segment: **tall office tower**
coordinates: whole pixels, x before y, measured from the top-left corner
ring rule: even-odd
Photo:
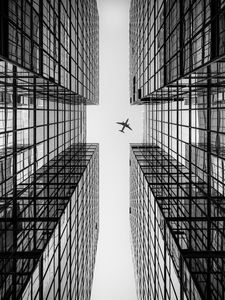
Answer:
[[[140,299],[183,299],[220,300],[225,299],[225,213],[224,209],[225,199],[224,170],[225,156],[225,67],[224,63],[225,49],[225,0],[212,1],[208,0],[188,1],[168,0],[160,1],[146,0],[142,1],[132,0],[130,12],[130,100],[132,104],[145,104],[145,125],[144,144],[133,145],[131,149],[131,200],[130,215],[138,293]]]
[[[0,299],[44,299],[90,299],[98,235],[98,144],[86,144],[86,104],[98,104],[98,13],[96,1],[68,0],[8,0],[0,2]]]

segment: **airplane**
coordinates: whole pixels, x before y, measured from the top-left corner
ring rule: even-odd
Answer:
[[[124,133],[124,129],[127,128],[131,130],[132,130],[132,129],[128,123],[129,119],[127,119],[126,122],[115,122],[118,124],[123,126],[121,130],[119,130],[119,131]]]

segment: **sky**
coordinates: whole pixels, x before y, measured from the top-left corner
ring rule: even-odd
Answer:
[[[88,106],[87,111],[87,142],[98,142],[100,146],[100,219],[99,238],[91,300],[136,300],[136,291],[131,250],[131,240],[129,220],[129,143],[138,142],[142,142],[143,116],[143,106],[131,106],[129,103],[129,10],[130,0],[97,0],[100,20],[100,102],[99,106]],[[133,131],[125,130],[125,134],[118,131],[122,127],[115,123],[124,121],[128,118]]]

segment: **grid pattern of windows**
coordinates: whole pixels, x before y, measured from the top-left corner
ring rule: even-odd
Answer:
[[[68,148],[50,161],[49,165],[45,165],[37,171],[35,182],[33,176],[18,185],[17,208],[17,229],[16,250],[13,243],[13,230],[14,222],[10,218],[9,214],[1,220],[2,228],[4,223],[4,230],[1,234],[1,282],[0,293],[1,299],[90,299],[95,257],[97,247],[98,231],[98,144],[88,144],[78,145],[74,144]]]
[[[157,1],[151,0],[132,0],[130,10],[130,103],[148,102],[153,100],[159,96],[155,92],[164,87],[165,93],[164,98],[167,98],[165,87],[191,72],[196,71],[199,67],[206,66],[210,61],[217,60],[225,54],[225,24],[224,20],[225,8],[225,4],[224,0],[213,1],[207,0],[161,0]]]
[[[89,103],[95,104],[98,103],[98,89],[99,71],[98,67],[99,61],[98,54],[99,50],[98,39],[98,13],[96,1],[92,0],[83,1],[65,0],[62,1],[44,0],[39,1],[35,0],[8,0],[0,4],[0,33],[1,31],[0,53],[3,57],[20,66],[68,89],[74,92]]]
[[[147,168],[149,161],[145,159],[146,153],[145,148],[140,145],[132,146],[131,155],[131,167],[130,210],[130,219],[133,247],[133,258],[135,266],[137,288],[139,299],[163,299],[180,300],[180,291],[181,287],[175,267],[175,259],[178,255],[178,250],[172,239],[164,221],[163,216],[157,203],[155,197],[145,173],[150,171]],[[171,250],[174,255],[172,258],[171,254]]]
[[[186,214],[186,218],[192,218],[197,221],[192,223],[190,227],[192,229],[191,233],[194,242],[189,246],[190,256],[198,255],[201,258],[203,266],[197,268],[197,262],[193,263],[196,269],[194,273],[198,271],[200,274],[204,270],[205,274],[196,278],[201,281],[202,299],[223,299],[225,290],[224,283],[224,267],[225,263],[223,254],[224,250],[224,215],[223,204],[225,191],[224,182],[224,122],[225,118],[224,111],[224,85],[223,81],[224,73],[224,68],[223,63],[217,62],[210,65],[200,71],[190,75],[187,79],[180,80],[181,86],[177,86],[177,95],[181,101],[164,101],[146,106],[146,118],[148,122],[145,140],[148,143],[157,145],[165,152],[167,156],[177,161],[186,171],[186,177],[189,182],[188,187],[189,193],[187,194],[189,203],[189,208]],[[174,89],[168,88],[168,95],[174,95]],[[192,205],[193,197],[197,194],[196,205]],[[173,197],[174,191],[169,187],[170,197]],[[177,186],[180,181],[176,181]],[[184,88],[184,82],[187,86]]]
[[[86,104],[98,104],[98,14],[96,0],[66,0],[7,0],[0,2],[0,171],[0,299],[18,300],[45,299],[81,299],[90,299],[99,228],[98,205],[98,151],[98,144],[86,144]]]
[[[140,153],[132,160],[136,159],[154,197],[149,193],[146,198],[160,209],[160,214],[155,210],[156,222],[164,224],[161,245],[165,244],[174,265],[175,270],[180,283],[180,294],[177,299],[200,299],[221,300],[225,298],[224,240],[224,197],[225,193],[224,180],[224,154],[225,134],[224,127],[225,113],[224,57],[225,53],[224,42],[225,37],[224,24],[225,2],[221,0],[217,1],[203,0],[176,1],[176,0],[147,1],[142,2],[133,0],[131,4],[130,40],[131,52],[131,78],[136,85],[134,90],[131,84],[131,103],[145,103],[144,141],[145,145],[140,145],[142,158]],[[140,226],[138,221],[143,219],[138,215],[135,220],[133,227]],[[138,245],[137,249],[141,248],[142,242],[137,238],[132,241]],[[137,182],[136,189],[143,189],[143,181]],[[137,21],[136,32],[132,29],[133,19]],[[167,232],[171,238],[172,246],[168,243]],[[167,293],[163,282],[164,291],[163,298]],[[133,177],[142,176],[135,172]],[[147,14],[149,16],[148,21],[144,21]],[[150,213],[148,222],[153,218]],[[135,32],[137,38],[132,40]],[[165,281],[167,276],[164,270]],[[134,202],[138,199],[136,194]]]
[[[83,103],[74,105],[76,96],[70,94],[64,89],[60,88],[56,85],[52,84],[45,80],[40,79],[25,71],[1,60],[0,65],[0,112],[1,116],[0,127],[0,145],[1,179],[0,188],[2,196],[12,189],[14,184],[18,184],[34,172],[72,144],[77,143],[84,143],[86,139],[86,107]]]
[[[224,276],[225,272],[224,249],[224,213],[222,205],[222,195],[212,187],[210,201],[208,197],[207,184],[199,180],[198,176],[159,147],[141,144],[132,146],[131,157],[131,184],[130,217],[133,242],[135,264],[137,275],[137,284],[140,299],[224,299],[225,295]]]

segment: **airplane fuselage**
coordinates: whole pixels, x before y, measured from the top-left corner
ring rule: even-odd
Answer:
[[[121,130],[119,130],[119,131],[124,133],[124,129],[127,128],[131,130],[132,130],[132,129],[128,123],[129,118],[128,120],[127,118],[126,122],[118,122],[116,123],[123,126]]]

